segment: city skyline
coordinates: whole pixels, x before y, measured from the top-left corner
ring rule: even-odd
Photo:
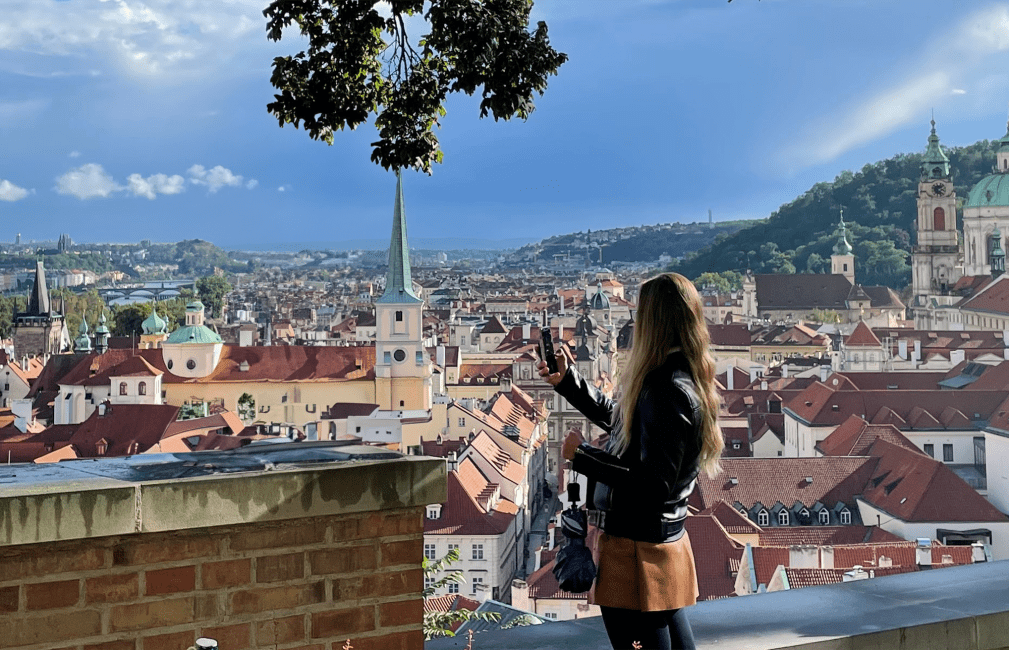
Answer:
[[[446,159],[431,175],[405,173],[406,208],[413,239],[450,236],[489,240],[540,239],[554,234],[674,221],[706,221],[709,207],[716,220],[763,217],[817,183],[895,153],[924,151],[933,108],[943,145],[956,146],[1003,135],[1009,84],[994,71],[1009,55],[1009,3],[993,3],[955,14],[936,2],[858,3],[827,1],[812,4],[742,0],[726,3],[645,0],[623,3],[540,1],[532,18],[549,22],[552,45],[570,56],[526,123],[477,120],[477,98],[453,97],[440,134]],[[69,2],[13,2],[0,23],[1,77],[0,114],[6,152],[0,167],[0,211],[11,228],[0,239],[52,239],[66,231],[79,242],[206,239],[225,247],[261,247],[268,243],[384,239],[392,204],[395,177],[369,162],[373,126],[338,134],[330,148],[289,127],[280,129],[264,107],[273,95],[269,80],[271,58],[301,49],[295,36],[271,45],[264,35],[263,3],[235,2],[207,7],[157,1]]]

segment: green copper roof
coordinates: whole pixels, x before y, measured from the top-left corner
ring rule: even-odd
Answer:
[[[402,175],[397,171],[397,185],[394,209],[394,216],[388,263],[387,279],[384,294],[375,302],[384,303],[415,303],[423,301],[413,292],[406,223],[405,210],[402,187]]]
[[[99,324],[96,330],[96,335],[103,335],[107,336],[110,334],[109,330],[106,325],[106,320],[105,315],[103,310],[99,318]]]
[[[90,338],[88,334],[89,329],[85,319],[82,318],[79,328],[79,336],[75,339],[74,344],[75,352],[83,353],[92,352],[92,347]]]
[[[148,335],[153,334],[164,334],[167,330],[167,324],[158,314],[155,306],[151,313],[142,323],[142,329],[143,333]]]
[[[970,192],[963,208],[998,206],[1009,206],[1009,174],[990,174],[977,183]]]
[[[997,149],[998,152],[1002,152],[1009,151],[1009,124],[1007,124],[1007,133],[1003,137],[996,141],[999,145]]]
[[[202,302],[198,300],[194,300],[193,302],[188,303],[186,307],[186,311],[192,312],[201,311],[205,310],[205,306]]]
[[[209,328],[201,325],[191,325],[178,328],[168,337],[165,343],[170,344],[178,344],[193,343],[202,344],[223,342],[219,335]]]
[[[840,219],[840,238],[833,248],[834,254],[837,255],[851,255],[853,250],[852,245],[848,242],[846,234],[846,226],[843,217],[843,210],[842,208]]]
[[[923,179],[942,179],[949,178],[950,174],[949,158],[945,153],[939,143],[939,139],[936,133],[934,118],[931,122],[932,127],[930,135],[928,139],[928,145],[921,168],[921,174]]]

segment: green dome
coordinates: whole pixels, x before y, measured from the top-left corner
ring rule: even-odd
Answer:
[[[981,207],[1009,206],[1009,174],[990,174],[977,183],[970,192],[964,208]]]
[[[142,330],[145,335],[158,334],[164,334],[167,330],[167,323],[157,314],[156,307],[152,312],[149,317],[142,322]]]
[[[223,342],[219,335],[209,328],[201,325],[192,325],[182,327],[174,331],[167,339],[164,343],[171,344],[197,343],[202,344]]]

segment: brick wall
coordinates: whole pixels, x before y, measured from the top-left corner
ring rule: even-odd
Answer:
[[[422,585],[423,505],[374,512],[94,538],[0,547],[0,648],[99,650],[183,650],[201,636],[218,639],[221,650],[242,650],[248,648],[339,650],[348,638],[355,650],[422,650]]]

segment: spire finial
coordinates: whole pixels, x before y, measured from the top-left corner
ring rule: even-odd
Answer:
[[[840,209],[840,224],[843,229],[844,225],[843,210],[843,206],[841,206]]]
[[[934,117],[934,108],[932,109],[931,126],[931,134],[934,135],[936,134],[935,125],[936,123]]]

